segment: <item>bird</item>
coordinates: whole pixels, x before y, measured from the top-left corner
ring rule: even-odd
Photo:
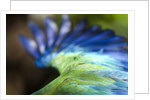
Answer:
[[[37,24],[31,21],[28,24],[30,30],[34,38],[32,39],[23,35],[19,34],[18,37],[19,41],[24,49],[34,60],[34,65],[39,68],[46,68],[51,67],[55,68],[59,71],[60,75],[55,79],[37,91],[30,95],[128,95],[128,50],[125,48],[128,44],[126,39],[122,36],[116,35],[114,31],[110,29],[103,30],[100,25],[93,25],[87,28],[86,29],[87,20],[83,19],[80,20],[75,27],[72,28],[72,24],[68,14],[63,14],[61,18],[61,24],[59,28],[54,20],[46,16],[44,19],[45,30],[46,28],[45,34],[43,31]]]

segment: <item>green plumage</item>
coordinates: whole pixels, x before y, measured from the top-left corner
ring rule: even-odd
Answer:
[[[127,77],[127,73],[122,71],[121,72],[122,68],[120,66],[124,65],[123,64],[116,60],[112,58],[107,55],[100,54],[98,55],[95,53],[72,52],[71,52],[61,52],[54,58],[50,61],[49,65],[50,65],[56,68],[60,72],[60,76],[54,80],[46,86],[40,90],[32,94],[39,95],[37,94],[52,95],[61,95],[63,94],[68,95],[72,94],[72,95],[76,94],[74,95],[104,95],[113,94],[112,89],[116,90],[117,89],[122,89],[122,91],[126,91],[127,87],[127,81],[126,83]],[[119,84],[120,87],[119,87],[115,84]],[[107,66],[105,65],[107,62]],[[116,74],[117,72],[118,74],[118,75]]]

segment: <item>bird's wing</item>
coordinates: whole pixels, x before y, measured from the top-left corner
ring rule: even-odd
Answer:
[[[124,37],[116,35],[114,31],[110,29],[101,30],[103,29],[100,26],[94,25],[88,28],[86,28],[86,20],[84,19],[80,21],[79,22],[72,30],[71,27],[71,23],[70,19],[68,15],[62,15],[62,23],[59,29],[57,27],[56,22],[51,19],[46,17],[44,20],[44,22],[46,29],[46,34],[45,34],[39,26],[32,22],[28,22],[30,23],[28,25],[35,39],[30,39],[22,35],[19,35],[19,39],[21,43],[24,48],[35,60],[35,65],[40,68],[47,67],[47,62],[46,64],[41,60],[42,56],[43,58],[47,55],[48,56],[54,53],[56,53],[56,54],[61,52],[64,50],[71,48],[74,50],[75,48],[73,47],[78,47],[83,48],[90,51],[95,52],[99,51],[103,49],[103,52],[122,52],[127,51],[123,49],[127,44],[126,40]],[[46,35],[46,39],[43,37]],[[55,34],[58,33],[57,35]]]

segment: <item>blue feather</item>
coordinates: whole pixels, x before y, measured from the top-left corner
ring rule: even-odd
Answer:
[[[62,15],[62,22],[58,36],[58,38],[56,39],[58,39],[56,43],[56,45],[59,45],[63,39],[65,37],[63,36],[67,36],[66,35],[71,29],[71,23],[68,15]]]
[[[128,95],[128,91],[115,90],[112,90],[113,94],[118,95]]]
[[[85,28],[86,24],[86,20],[81,20],[76,26],[73,30],[73,31],[69,33],[69,35],[65,37],[65,39],[60,43],[70,43],[68,42],[72,41],[72,39],[76,38],[74,37],[80,34]]]
[[[63,15],[62,18],[62,23],[60,27],[60,30],[55,39],[51,47],[51,48],[48,49],[47,52],[50,53],[52,52],[55,46],[59,46],[64,37],[65,37],[70,30],[71,28],[71,23],[68,15]]]
[[[47,35],[46,33],[47,41],[47,49],[50,48],[51,48],[52,44],[53,43],[55,39],[55,35],[58,29],[57,30],[57,25],[56,24],[52,19],[45,17],[44,21],[46,29],[46,31]]]
[[[87,28],[87,31],[86,31],[78,37],[73,40],[72,44],[77,44],[84,40],[85,40],[95,33],[96,33],[102,29],[98,26],[97,25],[93,25],[95,26],[91,26],[88,30]]]
[[[80,34],[84,29],[86,24],[86,20],[81,20],[78,24],[74,29],[73,31],[69,33],[70,34],[66,36],[61,42],[62,45],[61,45],[57,51],[58,52],[64,49],[65,48],[67,48],[71,43],[72,45],[72,41],[75,37],[76,36]],[[75,38],[75,40],[76,40],[76,39]]]
[[[98,41],[94,43],[101,44],[112,43],[121,42],[125,42],[125,38],[124,38],[120,36],[115,36],[108,38],[101,41]]]
[[[117,48],[127,46],[127,43],[125,42],[120,42],[122,43],[118,43],[106,44],[102,45],[90,46],[91,45],[87,46],[88,49],[95,50],[105,49],[110,48],[115,48],[113,49]],[[84,46],[83,45],[83,47],[84,47]]]
[[[37,46],[35,41],[28,38],[24,36],[20,35],[18,37],[20,41],[20,42],[26,51],[28,54],[29,52],[29,56],[30,54],[33,58],[38,59],[40,56],[40,54],[39,54]]]
[[[109,29],[102,31],[98,34],[88,38],[88,39],[78,44],[78,45],[82,46],[87,45],[90,43],[96,42],[97,41],[101,41],[110,37],[114,36],[115,35],[113,31],[111,30],[107,30]]]
[[[38,45],[39,52],[42,54],[44,54],[45,49],[46,45],[45,47],[44,35],[42,31],[35,23],[31,22],[29,22],[28,25],[30,29],[31,30],[34,37]]]

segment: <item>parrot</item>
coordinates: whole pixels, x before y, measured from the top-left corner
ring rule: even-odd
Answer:
[[[44,18],[45,32],[35,23],[31,21],[28,24],[30,30],[34,38],[32,39],[23,35],[19,34],[18,37],[20,43],[24,49],[34,60],[34,65],[39,68],[45,68],[52,67],[58,70],[60,74],[58,77],[37,91],[30,95],[128,95],[128,50],[124,48],[128,45],[126,38],[122,36],[116,35],[114,31],[110,29],[102,29],[102,27],[98,25],[93,25],[87,28],[86,29],[87,20],[83,19],[80,20],[75,27],[72,28],[72,24],[68,14],[63,14],[61,17],[61,23],[59,29],[56,23],[52,18],[46,17]]]

